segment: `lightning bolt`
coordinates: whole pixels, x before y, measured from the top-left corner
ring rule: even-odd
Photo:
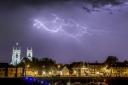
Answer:
[[[73,37],[78,37],[88,33],[88,28],[85,26],[83,26],[79,24],[73,20],[69,19],[66,19],[66,20],[59,17],[55,14],[51,14],[54,18],[55,19],[46,22],[46,20],[44,23],[42,19],[42,21],[38,19],[34,19],[34,24],[32,25],[38,29],[42,29],[42,28],[47,31],[50,32],[55,33],[59,33],[67,35]]]
[[[35,23],[32,25],[34,26],[38,28],[38,29],[43,28],[48,31],[53,32],[58,32],[59,30],[60,29],[53,30],[46,27],[48,26],[44,26],[46,25],[39,20],[37,19],[34,20]]]

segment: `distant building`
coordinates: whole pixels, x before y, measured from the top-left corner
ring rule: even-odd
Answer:
[[[60,74],[60,76],[67,77],[65,76],[69,76],[69,70],[67,66],[63,66],[61,69]]]
[[[6,63],[0,63],[0,78],[7,76],[7,70],[8,64]]]
[[[33,53],[32,46],[29,50],[29,48],[27,48],[27,58],[32,61]]]
[[[24,68],[20,67],[9,66],[7,72],[7,77],[21,77],[23,74],[23,69]]]
[[[21,67],[16,67],[12,66],[7,63],[0,63],[0,78],[9,77],[13,77],[11,78],[16,77],[21,77],[24,73],[23,68]]]
[[[19,64],[22,60],[23,59],[25,58],[21,55],[21,48],[18,43],[18,41],[15,46],[13,48],[12,55],[12,59],[10,64],[15,66],[15,65]],[[27,48],[27,53],[25,57],[29,59],[31,62],[33,55],[33,51],[31,46],[31,49]]]

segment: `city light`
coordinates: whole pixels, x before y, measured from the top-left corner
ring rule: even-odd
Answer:
[[[31,66],[28,64],[27,67],[28,68]]]

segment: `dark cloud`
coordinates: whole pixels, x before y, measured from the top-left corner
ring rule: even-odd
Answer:
[[[34,6],[47,4],[51,3],[55,3],[60,2],[60,3],[65,2],[80,2],[87,3],[93,6],[94,7],[98,7],[103,6],[107,4],[115,5],[119,5],[123,3],[125,1],[123,0],[124,1],[118,0],[2,0],[0,1],[1,5],[3,4],[4,5],[11,6],[26,5],[30,5]]]
[[[86,0],[83,2],[91,4],[93,7],[98,7],[103,6],[108,4],[115,5],[119,5],[123,3],[124,2],[122,2],[119,0]]]
[[[88,61],[93,61],[97,60],[99,61],[103,61],[105,56],[112,55],[119,56],[120,59],[125,59],[128,55],[128,45],[127,47],[128,40],[126,36],[128,36],[128,28],[127,30],[128,24],[127,25],[128,19],[128,12],[127,7],[120,7],[121,11],[118,12],[114,10],[112,10],[113,14],[111,15],[102,10],[95,13],[92,12],[88,13],[84,10],[83,11],[83,7],[90,10],[89,6],[96,8],[101,7],[101,8],[105,6],[106,5],[111,5],[114,7],[122,5],[124,3],[117,0],[0,0],[0,55],[0,61],[7,61],[11,60],[11,58],[12,46],[18,41],[22,48],[23,52],[23,54],[25,54],[27,45],[28,46],[32,46],[34,51],[34,56],[39,57],[49,56],[53,58],[59,62],[68,63],[72,61],[81,61],[79,60]],[[46,31],[48,30],[40,29],[36,29],[36,27],[33,27],[33,19],[40,19],[43,23],[43,19],[44,21],[48,21],[50,22],[53,17],[52,15],[53,13],[59,17],[63,20],[63,18],[66,22],[72,20],[76,22],[75,23],[69,22],[69,23],[73,24],[67,28],[64,28],[66,31],[64,35],[61,33],[53,33]],[[85,34],[81,33],[79,33],[83,35],[82,36],[75,38],[70,36],[70,35],[74,35],[79,29],[79,25],[87,27]],[[52,25],[47,23],[49,28],[49,26],[51,26]],[[58,23],[57,23],[53,25],[58,25]],[[77,30],[72,30],[75,28]],[[52,29],[52,26],[51,28],[48,29]],[[15,10],[10,10],[13,9]],[[120,57],[123,56],[125,57]]]
[[[56,2],[54,3],[58,2],[64,2],[66,0],[2,0],[0,1],[1,5],[3,5],[1,4],[8,6],[13,6],[26,5],[30,5],[34,6],[47,4],[52,3]]]

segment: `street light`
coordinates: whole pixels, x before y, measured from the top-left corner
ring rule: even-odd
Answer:
[[[30,66],[29,64],[27,65],[25,65],[25,78],[27,73],[27,68],[31,67]]]
[[[27,67],[28,68],[31,66],[28,64]]]
[[[35,76],[37,76],[37,71],[34,72]]]

